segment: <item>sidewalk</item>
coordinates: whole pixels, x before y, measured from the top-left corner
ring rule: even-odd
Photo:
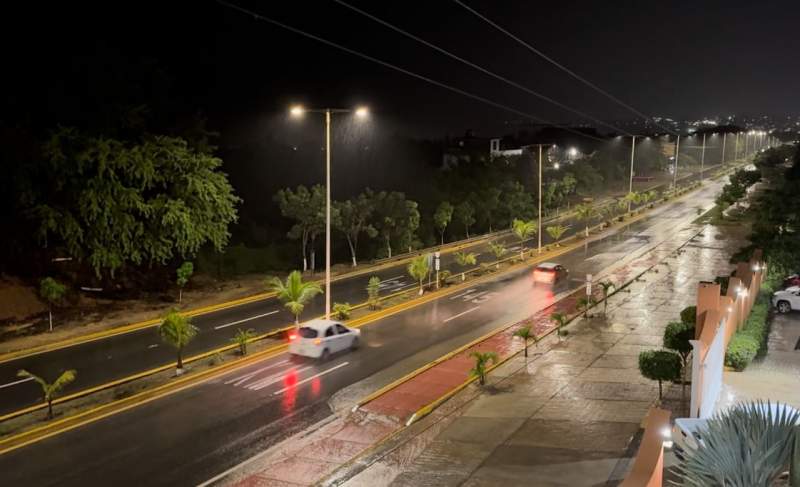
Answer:
[[[608,320],[597,317],[571,325],[569,336],[561,343],[554,339],[531,350],[537,354],[527,362],[518,355],[494,371],[485,390],[471,386],[419,424],[423,429],[383,455],[371,459],[371,463],[343,484],[349,486],[391,485],[395,486],[454,485],[477,486],[537,485],[570,486],[615,484],[624,477],[635,448],[629,448],[649,407],[657,399],[657,385],[639,375],[637,362],[640,351],[660,347],[665,325],[695,300],[696,282],[730,271],[726,252],[710,252],[709,235],[705,233],[686,246],[680,255],[668,256],[657,251],[624,267],[629,268],[655,261],[661,262],[640,281],[610,298]],[[735,247],[734,244],[714,242],[714,247]]]
[[[301,439],[294,439],[255,458],[223,483],[244,486],[267,485],[312,485],[327,477],[325,484],[372,485],[454,485],[469,479],[471,485],[537,480],[549,477],[556,469],[563,485],[577,485],[599,476],[607,479],[657,394],[656,386],[640,377],[636,364],[639,351],[660,345],[664,325],[695,299],[695,282],[729,270],[726,258],[701,260],[707,252],[703,246],[675,257],[670,256],[700,230],[690,225],[660,245],[616,268],[611,279],[619,283],[628,281],[662,261],[661,272],[648,274],[655,283],[637,282],[610,299],[610,322],[596,319],[570,326],[570,336],[561,344],[553,335],[531,351],[540,355],[530,358],[527,369],[521,356],[514,357],[492,373],[487,394],[472,384],[425,418],[405,429],[400,428],[416,411],[464,382],[471,364],[467,349],[423,372],[351,414],[333,419]],[[523,344],[511,336],[515,325],[470,349],[496,350],[502,359],[521,350]],[[540,312],[529,321],[540,335],[553,327],[549,315],[570,305],[566,300]],[[674,265],[676,271],[662,272]],[[572,464],[565,471],[563,463]]]
[[[757,359],[742,372],[724,371],[723,384],[716,410],[723,410],[736,403],[749,400],[763,399],[784,402],[800,410],[800,350],[796,349],[800,340],[800,312],[774,316],[768,340],[768,351],[763,359]]]

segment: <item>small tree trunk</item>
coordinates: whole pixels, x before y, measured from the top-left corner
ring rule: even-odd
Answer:
[[[179,305],[182,301],[182,288],[179,288]]]
[[[49,420],[53,418],[53,412],[52,403],[52,399],[50,398],[49,397],[47,401],[48,405],[48,409],[47,418]]]
[[[485,374],[480,374],[479,377],[479,382],[481,386],[484,386],[485,384]]]
[[[49,319],[49,331],[52,332],[53,330],[52,310],[52,305],[49,305],[48,313]]]
[[[315,271],[315,250],[313,246],[310,253],[311,257],[311,274],[314,275]]]
[[[389,238],[387,236],[386,241],[387,248],[388,258],[391,258],[392,256],[392,250]]]
[[[585,229],[585,235],[588,239],[589,235],[589,226],[587,225]]]
[[[662,384],[661,380],[658,380],[659,392],[659,401],[663,400],[662,399]]]
[[[528,350],[527,339],[524,348],[524,357],[527,358],[528,356]]]
[[[441,233],[441,245],[444,246],[444,229]]]
[[[179,347],[177,353],[177,369],[183,369],[182,354],[182,347]]]

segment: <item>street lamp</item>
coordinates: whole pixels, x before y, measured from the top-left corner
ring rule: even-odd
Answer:
[[[726,140],[727,132],[726,132],[724,133],[723,134],[722,152],[721,161],[721,165],[724,169],[725,160]]]
[[[629,185],[629,194],[633,193],[632,186],[632,182],[634,171],[634,163],[635,145],[636,135],[632,135],[631,154],[630,166]],[[632,211],[631,210],[631,201],[629,198],[628,205],[628,212]]]
[[[700,182],[702,184],[703,180],[704,170],[704,159],[705,153],[706,137],[706,133],[703,133],[702,143],[701,156]]]
[[[333,109],[329,108],[321,109],[307,109],[300,105],[295,105],[290,108],[290,114],[296,118],[300,117],[306,113],[320,113],[325,115],[325,133],[326,145],[325,149],[326,159],[326,205],[325,258],[326,262],[325,269],[325,319],[330,319],[331,307],[331,185],[330,181],[331,171],[331,115],[334,113],[354,113],[357,118],[362,119],[366,118],[370,111],[365,107],[358,107],[354,110],[348,109]]]
[[[672,183],[673,191],[677,186],[677,180],[678,168],[679,158],[680,138],[680,134],[678,134],[676,140],[675,157],[675,161],[673,175],[673,185]]]

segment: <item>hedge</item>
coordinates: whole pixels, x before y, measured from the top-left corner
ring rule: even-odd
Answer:
[[[769,332],[769,298],[763,291],[758,297],[742,329],[736,332],[729,343],[724,363],[738,371],[744,370],[760,352],[765,349]]]

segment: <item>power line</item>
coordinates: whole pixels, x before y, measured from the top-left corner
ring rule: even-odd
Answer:
[[[260,20],[277,26],[297,34],[317,41],[356,56],[400,72],[417,79],[422,80],[448,90],[487,104],[548,125],[557,126],[560,125],[532,114],[527,113],[508,106],[433,79],[368,55],[283,23],[226,1],[222,0],[216,0],[221,5],[251,16],[256,20]],[[602,142],[606,140],[567,127],[561,126],[563,130]]]
[[[547,96],[537,92],[509,79],[495,73],[446,50],[379,18],[341,0],[333,0],[333,1],[354,11],[378,23],[431,48],[447,56],[471,67],[483,73],[517,88],[566,110],[622,133],[628,135],[632,135],[625,130],[605,122],[579,110],[575,109]]]
[[[568,74],[616,103],[624,107],[633,113],[647,121],[651,121],[655,125],[668,132],[675,134],[677,133],[655,122],[652,117],[645,114],[599,87],[553,59],[523,40],[502,27],[470,7],[459,0],[453,0],[453,1],[498,30],[516,41],[531,51]]]

